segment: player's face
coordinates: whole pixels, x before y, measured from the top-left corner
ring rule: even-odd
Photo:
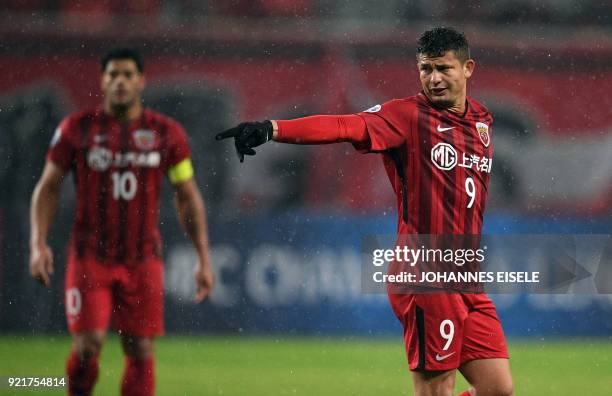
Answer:
[[[432,103],[443,108],[463,107],[465,101],[467,80],[471,75],[475,65],[473,60],[468,60],[463,63],[457,57],[454,51],[447,51],[443,56],[435,57],[424,54],[419,54],[417,65],[423,90]]]
[[[134,61],[129,59],[110,60],[103,72],[101,80],[101,89],[105,96],[107,102],[114,107],[123,107],[128,108],[140,101],[140,96],[145,86],[145,79],[142,73],[140,73]]]

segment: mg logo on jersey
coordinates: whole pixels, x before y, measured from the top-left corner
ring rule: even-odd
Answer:
[[[456,165],[458,160],[458,156],[456,151],[454,147],[447,143],[439,143],[433,147],[431,151],[431,161],[435,164],[437,168],[444,170],[449,170],[453,169]]]
[[[113,154],[111,150],[101,147],[96,146],[91,149],[88,153],[87,160],[89,166],[94,170],[102,172],[108,169],[113,159]]]
[[[488,134],[489,129],[488,125],[480,122],[478,122],[475,124],[479,136],[481,141],[485,147],[489,147],[490,142],[489,132]]]
[[[123,168],[131,166],[140,167],[150,167],[155,168],[160,166],[161,159],[161,155],[158,151],[144,152],[128,152],[124,153],[118,152],[114,152],[104,147],[94,146],[89,150],[87,160],[89,166],[94,170],[102,172],[106,171],[111,165],[119,168]]]

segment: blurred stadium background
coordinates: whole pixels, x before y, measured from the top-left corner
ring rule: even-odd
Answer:
[[[267,145],[240,166],[230,145],[213,142],[214,134],[241,120],[356,112],[391,98],[410,96],[419,90],[414,62],[414,44],[421,31],[436,24],[450,24],[466,32],[478,67],[469,87],[470,95],[484,102],[494,114],[495,157],[485,233],[611,234],[612,221],[612,2],[590,0],[451,1],[445,0],[364,1],[296,0],[175,1],[5,0],[0,3],[0,249],[0,327],[2,360],[16,353],[8,346],[20,342],[38,355],[35,335],[57,335],[65,333],[63,310],[63,266],[75,195],[69,182],[64,185],[62,206],[50,237],[56,258],[56,272],[51,289],[43,289],[28,277],[28,200],[44,163],[44,154],[58,121],[70,111],[100,103],[98,56],[114,45],[130,45],[143,51],[149,86],[145,96],[146,105],[173,116],[184,124],[191,138],[197,179],[206,197],[218,286],[208,303],[193,305],[192,265],[195,257],[175,218],[168,189],[161,216],[166,258],[166,325],[170,335],[198,335],[178,345],[198,344],[206,360],[206,335],[215,334],[211,353],[241,336],[271,336],[285,344],[290,368],[294,351],[316,351],[321,337],[349,342],[346,350],[364,350],[345,364],[373,356],[367,345],[378,340],[395,355],[391,374],[396,376],[396,392],[409,382],[402,356],[400,329],[383,295],[361,294],[359,249],[362,235],[394,233],[396,214],[394,200],[378,156],[356,154],[349,145],[306,147]],[[543,391],[517,383],[518,394],[572,394],[568,375],[561,371],[556,384],[541,371],[559,372],[564,366],[539,367],[528,360],[573,357],[585,369],[612,365],[610,360],[593,360],[598,351],[608,351],[612,334],[612,295],[493,295],[517,356],[512,369],[528,368],[542,378]],[[612,380],[597,382],[585,375],[595,394],[612,394]],[[317,336],[308,348],[288,347],[292,336]],[[349,394],[381,394],[381,389],[363,387],[356,378]],[[61,374],[63,353],[50,364],[50,373]],[[284,371],[278,375],[285,383],[278,393],[295,392]],[[229,379],[227,388],[204,388],[217,393],[236,394]],[[562,352],[583,337],[597,340],[579,343],[574,352]],[[236,235],[251,236],[249,245],[236,244]],[[357,376],[370,381],[365,363]],[[309,394],[308,386],[297,382],[298,393]],[[338,382],[348,381],[340,363]],[[252,345],[271,346],[257,337]],[[228,371],[236,367],[236,362],[224,361]],[[64,349],[68,341],[60,336],[57,341]]]

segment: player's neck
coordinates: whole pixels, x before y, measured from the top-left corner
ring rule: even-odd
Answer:
[[[140,117],[143,111],[142,104],[138,101],[130,106],[113,106],[108,103],[105,104],[104,109],[105,113],[114,118],[118,121],[122,123],[128,123]]]
[[[466,103],[466,95],[462,95],[462,97],[457,100],[454,105],[446,109],[449,111],[459,116],[463,116],[465,113],[467,104]]]

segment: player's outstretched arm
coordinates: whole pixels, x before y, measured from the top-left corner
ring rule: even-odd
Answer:
[[[194,179],[190,178],[189,180],[174,184],[176,208],[180,222],[192,241],[198,254],[198,263],[195,269],[195,278],[197,287],[196,298],[197,303],[202,301],[211,293],[214,283],[214,277],[209,256],[207,223],[206,219],[204,202]]]
[[[66,173],[64,170],[50,161],[47,161],[43,173],[34,190],[31,201],[30,216],[30,259],[29,263],[30,273],[33,277],[47,287],[50,282],[50,276],[53,272],[53,255],[51,250],[47,243],[47,234],[52,221],[57,210],[59,201],[61,184]]]
[[[227,130],[216,135],[216,140],[221,140],[233,137],[236,151],[238,155],[240,162],[244,162],[244,155],[256,155],[254,148],[272,140],[280,142],[298,144],[325,144],[339,142],[350,142],[361,145],[370,142],[365,121],[359,115],[338,115],[334,116],[321,115],[289,120],[268,120],[261,122],[252,122],[242,123],[235,127]]]

